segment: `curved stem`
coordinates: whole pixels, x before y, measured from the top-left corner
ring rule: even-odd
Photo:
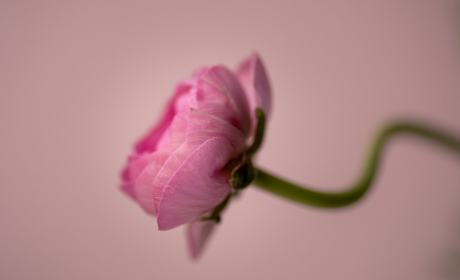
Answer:
[[[320,192],[295,185],[270,174],[260,169],[257,170],[257,175],[254,184],[258,187],[275,194],[299,203],[317,207],[332,208],[337,208],[349,205],[361,199],[371,187],[376,175],[382,153],[385,146],[393,136],[401,134],[409,134],[419,136],[450,149],[460,154],[460,140],[453,136],[445,132],[419,124],[409,123],[397,123],[387,127],[380,132],[373,143],[361,176],[356,184],[340,192]]]

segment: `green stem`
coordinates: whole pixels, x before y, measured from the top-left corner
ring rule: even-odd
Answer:
[[[371,187],[374,180],[379,165],[383,150],[388,142],[393,136],[401,134],[409,134],[421,137],[450,149],[460,154],[460,142],[457,138],[442,131],[422,125],[411,123],[399,123],[389,126],[380,132],[372,145],[362,174],[357,183],[343,191],[339,192],[320,192],[295,185],[272,175],[260,169],[257,170],[257,176],[254,182],[256,186],[270,192],[296,202],[303,204],[317,207],[332,208],[337,208],[346,206],[354,203],[361,199]]]

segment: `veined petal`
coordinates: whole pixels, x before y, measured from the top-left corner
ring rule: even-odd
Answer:
[[[206,112],[209,114],[216,116],[228,122],[241,130],[241,118],[235,110],[227,97],[217,88],[213,85],[201,80],[197,80],[197,86],[190,90],[191,102],[191,108]]]
[[[126,166],[122,173],[122,179],[123,181],[121,185],[121,189],[126,193],[132,197],[133,199],[137,200],[137,198],[134,189],[135,183],[139,175],[148,164],[149,154],[145,153],[141,154],[136,154],[129,156],[127,165]]]
[[[240,118],[239,121],[240,128],[245,136],[250,132],[251,126],[248,101],[246,98],[244,91],[235,75],[224,66],[214,66],[207,71],[201,78],[204,81],[215,87],[227,97],[233,110],[235,111]]]
[[[186,108],[176,114],[173,118],[169,127],[165,131],[159,140],[156,147],[156,151],[169,151],[169,153],[173,153],[177,148],[185,142],[186,133],[188,122],[188,117],[190,108]]]
[[[243,150],[245,145],[245,139],[242,132],[226,121],[202,111],[191,109],[189,115],[189,120],[187,128],[186,142],[177,148],[166,161],[156,177],[153,184],[153,198],[156,209],[158,212],[158,206],[163,195],[163,191],[170,179],[176,172],[179,169],[186,158],[201,145],[208,140],[215,137],[222,137],[226,139],[230,145],[231,151],[228,156],[227,161],[235,156]]]
[[[194,259],[198,258],[203,249],[205,245],[209,239],[216,225],[215,221],[200,221],[196,220],[187,224],[186,231],[186,235],[187,243],[190,255]]]
[[[194,147],[186,143],[184,143],[180,146],[171,154],[157,174],[153,182],[153,196],[154,206],[157,213],[158,213],[158,207],[162,198],[164,189],[170,179],[176,172],[190,153],[192,152]]]
[[[175,151],[178,147],[184,143],[186,139],[186,133],[188,124],[188,120],[190,112],[190,107],[184,108],[174,116],[173,120],[169,129],[169,148],[171,153]]]
[[[200,145],[209,139],[220,136],[226,138],[230,143],[232,145],[235,152],[240,152],[244,149],[245,139],[242,132],[225,120],[202,111],[191,109],[189,116],[189,123],[187,129],[187,133],[186,137],[189,144],[193,144]]]
[[[168,230],[191,221],[195,219],[216,206],[223,201],[230,191],[229,178],[219,172],[230,159],[230,155],[234,153],[234,149],[228,140],[222,137],[215,137],[208,140],[189,154],[182,164],[170,178],[162,192],[163,194],[160,202],[157,208],[158,216],[157,220],[160,230]]]
[[[149,214],[156,215],[156,210],[154,205],[153,190],[153,184],[154,180],[162,166],[169,156],[169,153],[165,152],[155,152],[148,157],[148,164],[143,170],[138,177],[134,186],[133,191],[135,195],[136,199],[142,208]]]
[[[254,113],[256,108],[261,108],[264,112],[267,117],[269,116],[271,107],[271,89],[268,77],[262,62],[260,58],[257,54],[253,54],[250,58],[244,61],[239,68],[238,72],[238,78],[240,82],[243,87],[248,99],[250,108],[251,116],[254,122],[255,120],[255,115]]]

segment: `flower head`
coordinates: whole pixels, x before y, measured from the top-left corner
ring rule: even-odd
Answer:
[[[168,230],[186,224],[187,240],[192,257],[197,257],[216,224],[220,219],[220,215],[236,189],[232,183],[232,174],[240,174],[237,169],[242,167],[251,168],[251,156],[247,152],[251,143],[255,138],[257,122],[255,111],[258,107],[268,115],[270,108],[271,94],[267,75],[258,54],[254,54],[241,65],[238,71],[233,72],[223,66],[217,66],[199,69],[192,79],[179,83],[165,110],[163,116],[153,129],[138,141],[122,174],[121,188],[135,200],[148,213],[156,216],[159,230]]]

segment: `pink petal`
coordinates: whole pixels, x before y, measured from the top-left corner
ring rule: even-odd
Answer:
[[[160,230],[168,230],[191,221],[195,219],[216,206],[223,201],[230,191],[229,176],[225,176],[219,172],[225,165],[235,151],[228,140],[222,137],[215,137],[208,140],[189,154],[182,164],[170,178],[163,190],[163,194],[157,209],[158,211],[158,216],[157,220]]]
[[[162,198],[164,189],[169,180],[175,173],[179,168],[183,162],[185,160],[192,150],[192,147],[186,143],[184,143],[176,149],[166,161],[163,166],[157,174],[153,182],[153,187],[152,191],[154,204],[156,212],[158,213],[159,209],[158,207]]]
[[[166,128],[162,134],[158,139],[154,149],[154,151],[163,150],[170,150],[170,142],[171,144],[170,137],[170,130],[171,126],[170,126]],[[172,123],[175,117],[176,116],[174,116],[171,122]]]
[[[192,107],[194,109],[205,112],[211,115],[215,116],[224,120],[241,131],[241,124],[240,126],[241,121],[239,116],[235,113],[228,103],[228,101],[220,102],[215,101],[210,101],[206,100],[206,101],[199,102],[198,106]],[[216,92],[218,91],[214,89]],[[210,85],[207,86],[211,87]],[[221,93],[218,94],[222,95]]]
[[[208,140],[214,137],[222,137],[228,140],[231,150],[231,151],[226,161],[235,156],[243,150],[245,144],[245,140],[241,132],[229,123],[217,117],[211,115],[204,112],[191,109],[189,117],[189,122],[187,128],[186,144],[184,143],[174,151],[165,163],[163,167],[158,173],[153,184],[153,191],[154,203],[157,210],[163,195],[163,191],[172,176],[176,173],[188,156],[192,153],[201,145]]]
[[[207,140],[219,136],[226,138],[230,143],[237,154],[244,149],[245,143],[245,139],[243,133],[225,120],[202,111],[191,109],[189,117],[189,123],[187,129],[187,143],[191,144],[194,143],[198,146],[205,142]],[[233,154],[232,157],[237,155]]]
[[[177,148],[185,142],[186,138],[186,133],[189,120],[190,109],[187,105],[187,107],[182,109],[174,118],[169,129],[170,134],[169,137],[169,147],[170,153],[174,152]]]
[[[269,80],[266,72],[262,62],[260,58],[257,54],[253,54],[250,58],[243,62],[238,71],[238,76],[239,80],[243,87],[248,99],[250,108],[251,116],[255,122],[255,117],[254,112],[257,107],[263,109],[267,117],[269,116],[271,107],[271,90]]]
[[[162,117],[158,123],[152,128],[150,132],[145,135],[135,146],[135,150],[137,153],[148,152],[152,152],[156,150],[158,142],[170,125],[176,113],[176,104],[179,99],[185,94],[189,91],[192,85],[190,82],[184,82],[179,84],[174,95],[170,100]]]
[[[153,183],[156,176],[163,165],[169,156],[169,153],[165,152],[155,152],[148,157],[148,165],[144,168],[142,172],[138,177],[134,186],[133,191],[135,195],[136,199],[142,208],[149,214],[156,215],[156,210],[154,205],[153,192]]]
[[[156,151],[169,151],[169,153],[173,153],[177,148],[185,142],[186,133],[188,122],[188,117],[190,109],[191,108],[187,108],[187,109],[177,113],[173,118],[169,127],[165,131],[159,140],[156,147]]]
[[[222,93],[227,97],[233,110],[239,117],[240,122],[239,127],[243,132],[244,136],[248,135],[249,131],[251,127],[248,102],[242,87],[241,87],[240,83],[233,73],[229,71],[226,67],[222,66],[215,66],[211,68],[200,78],[204,81],[215,87]]]
[[[121,189],[126,193],[132,197],[133,199],[137,200],[137,198],[134,189],[135,183],[139,175],[143,170],[149,163],[148,158],[150,157],[146,152],[142,154],[137,154],[129,156],[127,165],[126,166],[122,173],[122,179],[123,181],[121,185]]]
[[[190,90],[190,97],[191,101],[190,104],[191,108],[206,112],[210,114],[218,117],[241,129],[241,119],[240,117],[231,104],[228,98],[217,88],[213,85],[201,80],[201,78],[196,82],[196,86]]]
[[[193,259],[197,259],[202,251],[216,225],[215,221],[198,221],[196,220],[189,223],[186,228],[186,238],[189,251],[190,254]]]

